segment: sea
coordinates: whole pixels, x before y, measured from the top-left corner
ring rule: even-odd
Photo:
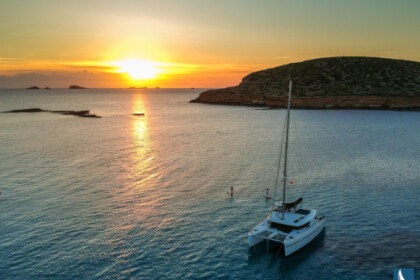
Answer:
[[[266,190],[273,194],[284,128],[285,110],[263,110],[253,107],[213,105],[190,103],[203,89],[98,89],[4,90],[0,91],[0,111],[33,108],[49,110],[89,110],[103,118],[87,118],[49,113],[0,113],[0,279],[391,279],[395,268],[414,268],[416,278],[420,279],[420,112],[343,110],[291,110],[291,123],[287,201],[303,197],[303,207],[314,207],[327,221],[325,231],[309,245],[289,257],[281,256],[269,243],[248,249],[247,232],[269,214],[272,202],[263,198]]]

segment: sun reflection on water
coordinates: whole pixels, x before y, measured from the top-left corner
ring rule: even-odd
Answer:
[[[136,95],[133,97],[132,108],[133,112],[137,114],[145,114],[140,116],[133,116],[132,121],[132,133],[135,147],[133,152],[131,161],[134,165],[133,172],[132,176],[136,186],[137,187],[144,187],[146,179],[154,172],[150,172],[151,164],[150,164],[154,157],[151,151],[147,113],[147,109],[142,95]]]
[[[161,171],[156,160],[155,150],[150,135],[150,119],[149,114],[152,113],[147,110],[147,103],[143,95],[134,95],[132,102],[132,109],[134,113],[142,113],[145,115],[139,116],[133,116],[131,130],[134,143],[134,150],[131,154],[131,160],[132,164],[129,185],[129,190],[126,194],[131,196],[132,209],[130,211],[135,214],[137,223],[141,224],[141,228],[153,228],[157,226],[157,221],[161,215],[161,194],[158,187],[161,175]]]
[[[157,175],[151,162],[155,159],[152,149],[149,134],[149,129],[147,121],[147,117],[133,117],[132,124],[132,131],[134,142],[135,147],[132,156],[132,160],[130,161],[134,163],[132,175],[136,187],[146,188],[150,186],[147,182]]]
[[[163,203],[162,192],[159,187],[161,183],[163,168],[159,164],[156,148],[152,140],[150,123],[152,111],[148,110],[147,96],[141,93],[137,93],[132,96],[131,103],[131,114],[141,114],[139,115],[132,115],[128,118],[127,137],[128,141],[127,152],[125,161],[125,171],[122,186],[119,190],[115,203],[116,207],[113,211],[112,224],[112,233],[113,239],[123,242],[128,235],[140,235],[145,234],[150,230],[155,230],[159,225],[163,215]],[[145,235],[144,240],[148,240]]]

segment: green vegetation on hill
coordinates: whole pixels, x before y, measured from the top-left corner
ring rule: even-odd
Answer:
[[[191,102],[207,103],[276,106],[284,106],[288,91],[288,81],[290,75],[294,82],[293,97],[294,107],[299,108],[362,108],[405,109],[420,109],[420,62],[380,58],[364,57],[333,57],[315,59],[281,66],[252,73],[246,76],[238,86],[221,89],[211,90],[204,92],[196,99]]]

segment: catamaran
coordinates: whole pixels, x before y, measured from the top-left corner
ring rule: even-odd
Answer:
[[[278,185],[281,161],[284,160],[283,169],[283,200],[276,203],[275,192],[274,192],[272,209],[269,215],[253,228],[249,231],[248,235],[249,247],[254,246],[264,241],[278,243],[280,246],[279,253],[282,249],[285,256],[289,256],[309,243],[317,237],[325,227],[326,220],[324,216],[318,216],[316,209],[302,208],[301,205],[303,198],[298,198],[295,202],[286,203],[286,184],[288,180],[287,173],[288,149],[289,135],[290,113],[292,89],[292,81],[290,78],[289,85],[289,91],[287,111],[286,116],[285,139],[284,159],[282,159],[282,152],[280,156],[275,188]]]

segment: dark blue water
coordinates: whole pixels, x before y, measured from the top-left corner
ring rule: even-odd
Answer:
[[[272,191],[284,116],[284,110],[261,111],[246,107],[213,106],[187,103],[199,94],[197,90],[82,90],[77,92],[66,90],[36,91],[0,90],[0,111],[36,107],[54,110],[77,110],[88,109],[104,118],[88,119],[44,113],[32,114],[0,114],[0,279],[126,279],[392,279],[392,269],[401,267],[414,268],[418,279],[420,268],[420,114],[415,112],[351,111],[325,111],[297,110],[292,112],[291,176],[295,183],[287,192],[290,200],[303,196],[305,206],[312,206],[327,217],[326,231],[309,246],[289,257],[275,257],[275,252],[267,254],[265,246],[248,250],[247,231],[267,215],[270,205],[262,196],[267,187]],[[227,193],[232,185],[236,194],[231,198]],[[131,116],[135,112],[145,112],[145,117]]]

